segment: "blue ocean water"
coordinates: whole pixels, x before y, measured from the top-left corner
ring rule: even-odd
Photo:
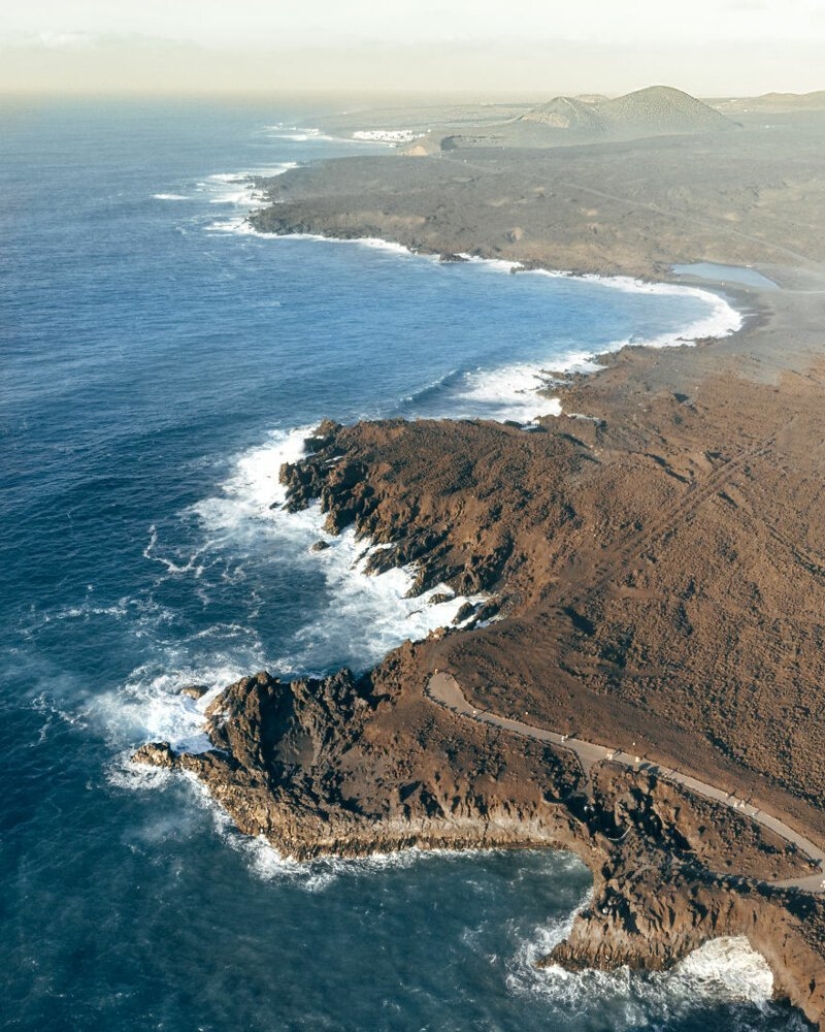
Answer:
[[[357,570],[358,546],[346,536],[320,555],[307,548],[321,533],[316,512],[290,518],[273,511],[279,462],[322,417],[459,415],[527,419],[549,406],[530,392],[542,373],[626,340],[668,342],[689,326],[725,328],[735,318],[723,302],[690,290],[665,292],[519,273],[490,264],[445,264],[373,246],[256,237],[242,227],[250,199],[245,174],[352,153],[356,145],[310,131],[319,114],[306,104],[86,102],[6,105],[0,109],[0,273],[2,629],[0,792],[0,1026],[10,1029],[190,1030],[373,1029],[768,1030],[804,1027],[788,1009],[772,1003],[765,965],[735,942],[714,946],[667,976],[537,973],[531,962],[559,938],[590,887],[589,873],[569,855],[540,852],[418,855],[296,866],[238,834],[193,783],[131,768],[129,751],[154,736],[197,745],[200,713],[175,690],[191,680],[219,686],[263,666],[283,674],[365,667],[402,639],[450,618],[452,602],[420,612],[404,598],[405,574],[368,579]]]

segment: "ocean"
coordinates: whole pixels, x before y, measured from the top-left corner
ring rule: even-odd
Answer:
[[[359,546],[346,533],[323,553],[308,550],[321,533],[317,510],[291,517],[277,510],[279,462],[299,452],[304,431],[323,419],[447,416],[529,420],[554,406],[533,391],[561,368],[588,368],[591,354],[628,342],[674,343],[683,335],[727,332],[740,318],[722,298],[702,291],[521,272],[495,262],[440,263],[384,245],[256,236],[243,221],[254,199],[247,176],[385,147],[331,139],[316,129],[320,115],[309,103],[151,102],[8,102],[0,108],[0,385],[2,582],[0,586],[2,750],[0,754],[0,1028],[25,1030],[210,1030],[664,1030],[792,1030],[807,1027],[787,1006],[771,1002],[771,976],[763,961],[736,939],[712,944],[666,975],[539,972],[532,963],[561,938],[592,884],[587,870],[570,854],[546,852],[424,853],[297,865],[242,835],[191,780],[131,766],[133,748],[160,736],[191,748],[204,747],[198,705],[176,693],[187,682],[219,687],[262,667],[284,676],[368,667],[395,645],[450,620],[460,600],[423,608],[405,597],[409,570],[369,579],[359,568]]]

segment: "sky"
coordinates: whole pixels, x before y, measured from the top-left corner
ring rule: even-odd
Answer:
[[[23,0],[0,8],[0,90],[88,90],[163,90],[404,89],[507,91],[618,92],[663,81],[703,95],[744,94],[778,89],[799,92],[825,88],[825,0],[543,0],[128,0]]]

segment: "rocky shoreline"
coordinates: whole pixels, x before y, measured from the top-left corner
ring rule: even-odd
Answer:
[[[215,749],[203,754],[176,754],[163,742],[141,748],[136,760],[196,774],[245,834],[263,835],[282,853],[302,860],[329,853],[353,857],[400,849],[547,846],[574,850],[594,871],[594,900],[547,962],[577,966],[667,968],[713,936],[744,935],[771,962],[778,990],[819,1021],[825,996],[818,972],[825,940],[825,910],[820,899],[770,883],[811,874],[817,867],[765,828],[644,773],[630,774],[607,765],[585,772],[562,751],[475,727],[434,707],[424,692],[427,678],[441,663],[469,681],[482,669],[470,649],[503,667],[522,652],[527,630],[534,650],[549,649],[559,628],[548,628],[547,592],[568,564],[580,567],[584,550],[581,485],[601,473],[609,426],[560,418],[533,432],[492,423],[375,423],[346,427],[324,422],[309,442],[309,456],[281,470],[292,510],[320,498],[332,533],[354,524],[358,533],[393,547],[376,552],[377,564],[418,562],[420,592],[444,581],[458,591],[490,591],[500,607],[499,621],[471,633],[446,630],[417,645],[407,644],[362,678],[343,671],[322,681],[280,682],[263,673],[228,688],[208,709],[206,728]],[[640,751],[679,762],[751,796],[758,781],[679,726],[667,726],[654,716],[631,727],[642,711],[580,684],[578,697],[546,723],[567,729],[571,715],[583,722],[586,700],[594,734],[637,735]],[[483,699],[512,709],[533,703],[522,674]],[[595,636],[592,608],[567,609],[569,646]],[[571,673],[560,648],[554,660],[557,681]],[[616,674],[615,659],[596,660],[608,682]],[[656,480],[674,480],[658,463],[649,463]],[[774,809],[782,802],[762,786]]]
[[[469,721],[435,704],[425,689],[436,669],[454,675],[473,706],[563,733],[618,747],[701,778],[778,816],[815,842],[825,841],[824,676],[820,614],[825,608],[825,543],[820,518],[825,483],[822,304],[814,291],[751,297],[764,315],[727,341],[660,352],[631,348],[611,357],[599,375],[571,381],[560,390],[564,409],[594,418],[545,418],[534,432],[482,421],[384,421],[344,427],[325,421],[310,440],[306,458],[281,470],[290,510],[320,500],[331,533],[353,526],[360,537],[385,546],[370,558],[373,570],[415,562],[419,593],[443,582],[459,594],[487,594],[465,629],[447,628],[391,652],[373,671],[284,684],[262,672],[227,688],[205,713],[212,751],[176,754],[165,742],[143,746],[136,761],[196,773],[244,833],[265,836],[280,852],[303,860],[326,853],[354,856],[408,847],[547,846],[575,851],[594,872],[593,899],[547,962],[579,967],[666,968],[714,936],[744,935],[772,966],[776,989],[825,1029],[825,907],[822,896],[775,883],[816,874],[818,867],[770,829],[650,773],[605,762],[586,769],[563,749]],[[551,239],[534,232],[486,237],[478,228],[490,191],[510,190],[497,211],[548,204],[534,183],[518,181],[500,153],[477,175],[446,159],[401,168],[409,159],[355,159],[287,174],[272,185],[274,206],[254,218],[259,230],[384,237],[444,256],[465,251],[562,268],[662,276],[663,263],[704,257],[708,227],[674,245],[673,227],[648,247],[668,218],[660,212],[610,238],[582,234],[578,216]],[[716,256],[731,261],[754,260],[755,238],[718,240]],[[784,269],[784,282],[807,287],[817,262]],[[653,164],[670,161],[668,142],[637,150]],[[775,262],[788,241],[766,245],[756,261]],[[399,178],[414,178],[416,190],[400,191]],[[624,167],[640,154],[624,148]]]
[[[560,753],[479,733],[453,716],[436,713],[411,686],[421,647],[406,646],[370,675],[357,680],[345,671],[322,681],[283,684],[263,673],[230,686],[209,708],[207,728],[215,750],[200,754],[174,753],[165,743],[142,747],[135,760],[197,775],[244,833],[265,836],[279,851],[302,861],[329,854],[356,857],[408,848],[478,848],[549,847],[573,850],[594,872],[594,892],[589,906],[578,914],[571,934],[543,963],[570,967],[665,969],[714,937],[741,934],[770,961],[778,995],[787,996],[816,1021],[822,1006],[822,982],[809,976],[821,964],[822,906],[805,893],[777,889],[764,881],[808,872],[810,865],[776,838],[743,819],[729,816],[650,775],[621,773],[608,765],[586,777]]]

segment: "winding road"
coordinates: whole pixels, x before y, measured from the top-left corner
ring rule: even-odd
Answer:
[[[825,851],[809,839],[795,831],[778,818],[716,787],[671,768],[663,767],[617,749],[613,749],[560,734],[514,719],[502,717],[485,710],[475,708],[468,702],[458,681],[451,674],[437,671],[431,676],[425,692],[429,699],[459,715],[528,738],[549,743],[574,753],[587,774],[596,763],[611,762],[633,770],[640,770],[684,787],[693,793],[724,805],[768,828],[787,842],[794,845],[822,868],[822,873],[771,883],[781,887],[797,888],[820,894],[825,893]]]

